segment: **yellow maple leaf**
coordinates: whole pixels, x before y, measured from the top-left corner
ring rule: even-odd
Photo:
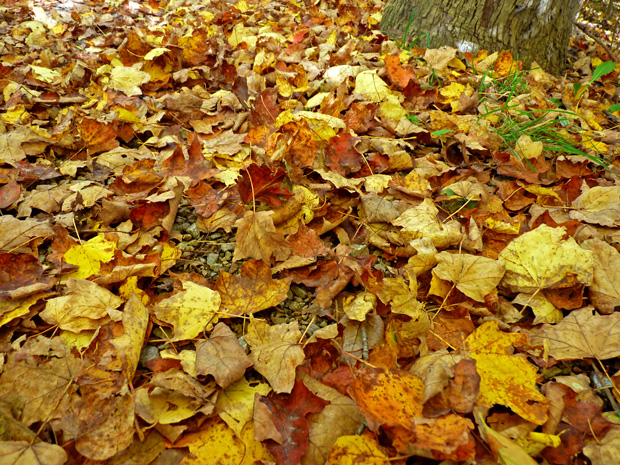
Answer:
[[[305,356],[302,348],[298,343],[301,338],[301,333],[297,322],[270,326],[265,322],[251,317],[245,338],[251,349],[250,357],[254,364],[254,368],[267,379],[275,392],[280,393],[284,392],[290,393],[294,386],[296,368],[303,363]]]
[[[348,390],[351,397],[365,416],[370,429],[375,432],[381,424],[391,426],[401,426],[413,432],[416,428],[415,417],[422,416],[424,382],[418,377],[408,372],[394,369],[384,370],[367,368],[360,373]]]
[[[391,95],[389,88],[385,82],[377,75],[375,71],[363,71],[357,75],[355,85],[354,93],[359,94],[375,103],[381,102],[383,100],[389,95]]]
[[[174,333],[171,340],[174,341],[194,339],[204,331],[209,331],[218,320],[217,316],[221,301],[219,293],[204,286],[188,281],[182,281],[183,290],[159,302],[154,308],[155,315],[161,320],[173,325]]]
[[[338,438],[330,453],[328,459],[328,463],[337,463],[341,465],[351,465],[363,463],[369,465],[384,465],[389,463],[388,457],[379,447],[379,445],[373,437],[365,435],[363,436],[342,436]]]
[[[506,264],[506,272],[501,282],[501,286],[513,292],[533,293],[541,289],[552,289],[570,287],[577,284],[591,284],[593,277],[593,259],[592,252],[582,249],[571,236],[564,240],[566,232],[565,227],[552,228],[543,224],[537,228],[522,235],[511,242],[500,254],[498,259]]]
[[[117,320],[122,319],[122,313],[115,309],[121,305],[122,299],[106,289],[91,281],[79,279],[69,278],[66,283],[68,291],[65,295],[48,300],[45,309],[40,313],[40,317],[49,324],[57,325],[62,329],[78,333],[84,330],[94,330],[110,320],[110,314]]]
[[[191,455],[183,460],[183,465],[204,465],[209,464],[230,465],[252,465],[256,463],[275,463],[274,459],[261,442],[254,439],[254,423],[248,423],[239,437],[220,418],[213,418],[200,431],[186,436],[176,443],[179,447],[189,447]]]
[[[505,265],[501,262],[489,259],[485,257],[468,254],[452,254],[448,252],[440,252],[436,257],[439,262],[433,273],[440,278],[455,283],[456,288],[472,299],[480,302],[484,302],[485,296],[493,291],[502,279],[505,271]]]
[[[465,341],[466,346],[469,350],[471,356],[476,362],[477,371],[481,378],[479,395],[477,402],[481,404],[491,405],[496,404],[507,406],[523,418],[535,424],[541,425],[547,421],[548,400],[536,389],[537,368],[528,362],[525,358],[510,354],[512,345],[528,345],[526,335],[521,333],[505,333],[499,330],[497,321],[489,321],[476,329]]]
[[[64,258],[67,263],[79,266],[78,270],[65,277],[64,279],[72,278],[81,279],[97,274],[100,270],[101,262],[107,263],[113,259],[116,246],[114,242],[106,240],[103,235],[99,235],[82,244],[71,247],[64,253]]]
[[[219,413],[219,415],[239,437],[243,428],[253,417],[255,395],[259,394],[266,397],[272,389],[265,383],[251,383],[243,378],[229,386],[221,392],[217,399],[216,408]]]

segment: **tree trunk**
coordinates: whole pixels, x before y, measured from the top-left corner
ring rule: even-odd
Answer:
[[[427,47],[427,32],[431,48],[437,48],[443,45],[453,46],[464,52],[475,52],[481,48],[490,51],[509,50],[528,66],[535,61],[545,70],[556,75],[561,74],[566,65],[566,56],[574,19],[583,0],[388,0],[383,12],[383,17],[380,26],[381,31],[400,41],[403,37],[409,20],[413,17],[407,36],[408,42],[419,36],[417,47]]]

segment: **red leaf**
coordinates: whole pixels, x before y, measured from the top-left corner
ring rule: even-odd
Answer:
[[[172,176],[189,176],[193,181],[193,186],[201,180],[209,178],[219,170],[207,169],[206,162],[201,147],[200,140],[192,133],[188,133],[188,140],[190,144],[188,151],[189,159],[185,159],[181,147],[177,147],[172,155],[162,162],[162,172]]]
[[[219,208],[222,201],[222,193],[218,192],[209,184],[203,180],[193,187],[189,189],[186,193],[192,206],[193,206],[197,214],[205,218],[212,216]]]
[[[6,208],[13,204],[19,198],[21,193],[21,189],[15,180],[11,179],[5,186],[0,187],[0,209]]]
[[[414,78],[414,76],[411,70],[406,70],[402,65],[400,59],[398,55],[387,55],[385,58],[385,65],[390,79],[398,88],[403,89],[406,87],[410,80]]]
[[[363,157],[354,147],[356,143],[359,139],[349,134],[340,134],[329,139],[329,143],[325,152],[325,165],[335,172],[344,176],[358,171],[362,168]]]
[[[292,193],[283,183],[286,173],[282,170],[273,171],[265,165],[260,166],[253,164],[243,171],[238,187],[243,203],[250,203],[253,199],[263,201],[273,208],[279,208],[282,204],[282,198],[286,199],[292,196]]]
[[[0,253],[0,295],[9,295],[8,291],[12,291],[24,287],[39,284],[37,291],[45,290],[53,284],[52,279],[48,276],[43,276],[43,267],[35,256],[27,254]]]
[[[297,380],[291,394],[285,395],[276,395],[269,397],[257,396],[257,401],[266,405],[269,410],[273,424],[284,439],[281,445],[272,440],[266,441],[266,447],[275,458],[279,465],[297,465],[307,450],[309,427],[305,417],[311,413],[319,413],[329,403],[314,395],[301,381]]]
[[[316,231],[308,227],[304,224],[300,222],[298,232],[288,237],[288,240],[291,247],[291,255],[307,258],[315,258],[318,256],[324,256],[328,254],[330,248],[321,239]]]
[[[142,205],[131,211],[130,218],[133,224],[144,231],[148,231],[154,227],[160,225],[162,220],[169,212],[170,208],[168,202],[156,202],[153,203]]]
[[[267,124],[273,124],[280,112],[280,109],[277,104],[278,91],[275,87],[266,89],[258,95],[255,101],[255,106],[249,117],[250,124],[254,127]]]

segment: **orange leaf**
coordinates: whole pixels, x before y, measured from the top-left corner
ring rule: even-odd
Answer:
[[[251,260],[243,264],[239,278],[224,271],[219,276],[216,283],[216,290],[220,293],[223,308],[228,312],[234,315],[249,315],[277,305],[286,299],[290,284],[289,280],[274,280],[271,276],[271,270],[269,266],[259,260]]]
[[[235,238],[237,243],[233,257],[233,262],[245,258],[252,258],[269,263],[272,255],[276,254],[278,258],[285,259],[289,255],[288,246],[282,234],[277,232],[273,222],[271,212],[259,212],[247,211],[243,218],[239,219],[236,224],[238,229]]]
[[[356,380],[349,388],[348,392],[357,404],[359,409],[364,413],[370,429],[375,432],[380,425],[401,426],[409,430],[415,430],[415,417],[421,416],[424,388],[424,383],[420,378],[406,371],[392,369],[388,370],[374,369],[369,368],[361,372]]]

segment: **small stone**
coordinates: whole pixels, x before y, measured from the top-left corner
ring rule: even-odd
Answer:
[[[226,252],[229,251],[234,251],[235,247],[235,243],[228,243],[220,245],[221,250]]]
[[[310,325],[307,331],[307,335],[310,336],[316,331],[320,329],[320,328],[316,323],[312,323],[312,325]]]
[[[211,266],[215,265],[218,262],[219,258],[219,254],[215,253],[208,253],[207,256],[206,260],[208,265]]]
[[[232,253],[229,251],[227,251],[224,255],[224,260],[229,261],[232,259]]]
[[[191,234],[191,235],[193,239],[197,239],[199,238],[201,234],[198,228],[196,223],[191,223],[187,229],[186,228],[187,233]]]
[[[210,239],[213,240],[219,239],[222,235],[222,234],[218,232],[213,232],[215,233],[211,233],[209,236]]]
[[[140,364],[145,365],[149,362],[159,357],[159,351],[157,347],[150,345],[146,345],[141,351],[139,360]]]
[[[283,324],[288,322],[288,318],[284,315],[273,315],[271,318],[272,322],[275,324]]]
[[[294,286],[291,286],[291,290],[295,295],[296,296],[302,299],[305,299],[307,296],[307,291],[300,287],[296,285],[292,285]]]
[[[287,293],[287,298],[288,300],[292,300],[294,296],[293,292],[290,288]]]

